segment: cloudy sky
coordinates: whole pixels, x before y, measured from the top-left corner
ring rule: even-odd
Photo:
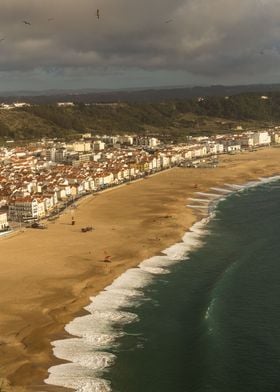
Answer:
[[[60,88],[116,88],[179,85],[239,84],[280,82],[280,0],[22,0],[0,0],[1,9],[0,18],[0,39],[5,38],[0,43],[0,91],[25,89],[34,90]],[[100,9],[100,20],[96,16],[96,9]],[[24,19],[32,25],[23,24]]]

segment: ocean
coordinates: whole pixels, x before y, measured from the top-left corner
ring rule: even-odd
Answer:
[[[212,190],[213,195],[199,195],[190,202],[196,208],[207,197],[211,200],[210,215],[194,225],[181,242],[167,249],[163,253],[141,263],[139,267],[128,270],[87,305],[88,315],[76,318],[65,329],[73,336],[68,339],[53,342],[54,355],[69,362],[51,368],[47,383],[72,388],[80,392],[268,392],[280,390],[280,227],[280,180],[276,177],[273,181],[261,180],[243,187],[228,184]]]

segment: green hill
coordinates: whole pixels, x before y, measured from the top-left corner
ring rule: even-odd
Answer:
[[[36,139],[44,136],[53,137],[70,137],[82,132],[91,131],[101,134],[132,133],[159,135],[164,135],[168,138],[182,140],[189,134],[209,134],[221,132],[229,132],[241,125],[245,128],[261,127],[280,122],[280,93],[269,93],[269,99],[261,99],[260,94],[252,93],[250,94],[242,94],[229,97],[209,97],[202,99],[181,100],[158,103],[119,103],[87,104],[79,103],[71,107],[59,107],[55,105],[33,105],[22,109],[0,110],[0,138],[29,139]]]

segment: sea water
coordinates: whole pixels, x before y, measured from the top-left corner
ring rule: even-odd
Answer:
[[[228,184],[213,191],[223,195],[223,199],[207,217],[194,225],[190,232],[186,233],[182,242],[167,249],[160,256],[156,256],[127,271],[96,297],[91,298],[91,302],[86,308],[88,314],[73,320],[65,329],[73,336],[53,343],[55,356],[69,362],[52,368],[47,383],[69,387],[81,392],[209,392],[267,392],[279,390],[280,378],[280,181],[269,182],[263,179],[260,184],[252,183],[244,188]],[[211,201],[216,199],[211,192],[208,196]],[[199,194],[202,199],[208,195]]]

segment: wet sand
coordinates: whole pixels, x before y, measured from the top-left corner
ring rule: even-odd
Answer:
[[[71,226],[71,212],[64,213],[55,223],[48,223],[48,230],[29,229],[15,236],[0,239],[0,387],[2,380],[11,384],[4,391],[61,391],[66,389],[45,385],[43,381],[48,375],[47,371],[50,366],[62,362],[53,357],[50,342],[67,336],[64,326],[77,315],[82,313],[81,309],[89,302],[89,297],[97,293],[110,283],[125,270],[158,253],[169,246],[180,241],[184,233],[199,217],[199,211],[186,207],[188,197],[195,197],[195,192],[205,192],[214,186],[222,187],[224,183],[240,184],[263,177],[280,174],[280,148],[266,148],[253,153],[223,156],[218,167],[214,169],[195,169],[175,168],[140,181],[88,197],[81,202],[75,212],[76,226]],[[85,233],[81,232],[82,226],[94,226],[94,231]],[[110,259],[109,264],[103,261]]]

